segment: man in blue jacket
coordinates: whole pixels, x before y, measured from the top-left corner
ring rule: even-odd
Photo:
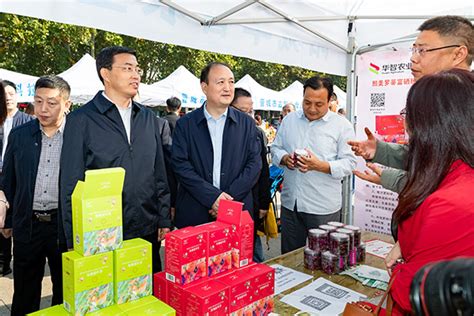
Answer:
[[[84,179],[86,170],[121,167],[126,170],[122,199],[123,211],[123,227],[124,239],[142,238],[152,243],[153,273],[161,271],[161,263],[159,255],[160,242],[171,225],[169,213],[169,191],[167,183],[160,122],[152,112],[133,100],[137,94],[142,72],[138,65],[135,51],[127,47],[113,46],[104,48],[97,56],[96,65],[99,77],[104,84],[105,90],[99,91],[91,101],[69,115],[64,134],[64,143],[61,159],[60,191],[61,195],[61,208],[68,248],[73,247],[71,195],[78,181]]]
[[[0,213],[4,213],[4,208],[8,209],[4,230],[0,229],[7,238],[13,233],[13,277],[14,291],[11,315],[24,315],[39,310],[41,298],[41,285],[44,274],[44,268],[47,257],[52,281],[52,305],[62,304],[62,282],[61,253],[66,249],[62,232],[60,215],[58,211],[59,201],[58,183],[59,179],[59,163],[67,111],[71,103],[69,100],[70,88],[67,82],[58,76],[42,77],[35,84],[34,104],[36,119],[17,127],[11,131],[7,148],[4,158],[3,172],[0,183]],[[0,228],[4,226],[0,221]]]
[[[251,117],[229,106],[234,98],[234,77],[232,72],[226,64],[214,62],[207,65],[201,72],[201,87],[208,100],[201,107],[178,120],[173,136],[172,151],[172,166],[179,183],[176,206],[175,225],[179,228],[191,225],[199,225],[216,219],[220,199],[240,201],[244,203],[244,209],[253,210],[252,188],[255,184],[259,176],[261,168],[260,148],[256,133],[255,122]]]

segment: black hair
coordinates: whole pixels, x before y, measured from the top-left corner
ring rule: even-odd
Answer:
[[[56,76],[43,76],[38,79],[35,84],[35,91],[40,88],[58,89],[60,91],[60,95],[64,98],[62,99],[68,100],[70,96],[71,89],[69,84],[62,77]]]
[[[235,103],[239,97],[250,97],[251,99],[251,95],[250,92],[243,88],[237,87],[234,91],[234,97],[231,103],[232,106]]]
[[[177,111],[181,106],[181,101],[176,97],[171,97],[166,100],[167,108],[169,110],[173,112]]]
[[[16,93],[17,89],[16,84],[11,81],[7,80],[2,80],[2,84],[3,88],[7,87],[8,86],[12,87],[15,91]]]
[[[133,55],[137,57],[136,51],[130,48],[122,46],[109,46],[101,50],[97,56],[96,61],[96,68],[100,79],[102,83],[105,83],[100,73],[101,68],[111,69],[114,60],[114,56],[120,54],[129,54]]]
[[[228,64],[221,62],[210,62],[210,63],[206,65],[206,67],[202,69],[200,76],[200,81],[201,83],[205,82],[207,84],[209,83],[208,80],[209,75],[210,71],[214,66],[218,66],[218,65],[226,67],[230,70],[232,70],[230,66]]]
[[[308,87],[315,90],[318,90],[323,88],[327,90],[328,94],[328,101],[329,101],[333,93],[333,82],[330,78],[324,77],[315,76],[306,80],[303,87],[303,92],[305,92]]]

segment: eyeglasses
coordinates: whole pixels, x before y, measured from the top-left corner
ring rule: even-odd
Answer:
[[[407,108],[403,108],[400,112],[400,117],[401,115],[404,119],[406,116],[407,110],[405,109]]]
[[[421,57],[422,57],[428,52],[430,52],[444,49],[448,48],[459,47],[462,45],[449,45],[447,46],[446,46],[434,48],[429,49],[417,47],[411,47],[411,50],[412,54],[417,54]]]
[[[143,70],[137,66],[125,65],[123,66],[111,66],[111,68],[117,68],[122,69],[123,72],[130,73],[134,72],[141,76],[143,75]]]

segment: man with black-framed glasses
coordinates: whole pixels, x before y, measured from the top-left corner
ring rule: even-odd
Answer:
[[[474,52],[474,27],[468,19],[460,16],[440,16],[427,20],[418,28],[420,32],[411,49],[412,55],[410,59],[412,63],[411,70],[415,80],[427,75],[436,73],[440,71],[456,68],[469,70],[472,63]],[[396,169],[383,170],[372,164],[367,165],[376,173],[366,173],[354,170],[355,175],[362,179],[378,184],[391,191],[400,192],[406,183],[405,171],[401,170],[406,168],[406,157],[407,149],[406,145],[393,144],[377,141],[370,131],[366,128],[366,133],[368,137],[367,141],[350,141],[349,143],[356,154],[367,160],[391,167]]]
[[[99,91],[91,101],[69,115],[64,134],[65,143],[61,157],[61,167],[60,188],[63,219],[68,248],[73,247],[72,224],[71,195],[78,180],[83,180],[86,170],[116,167],[123,167],[126,171],[123,193],[123,236],[125,240],[140,237],[152,243],[153,273],[161,271],[161,263],[159,255],[160,242],[171,226],[169,210],[170,206],[170,197],[166,174],[165,163],[161,135],[161,124],[152,112],[133,100],[138,92],[142,70],[139,68],[135,51],[127,47],[113,46],[104,48],[97,56],[96,65],[98,74],[105,87],[104,91]]]

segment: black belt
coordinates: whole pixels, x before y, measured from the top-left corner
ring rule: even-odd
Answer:
[[[53,209],[49,210],[33,210],[33,218],[37,219],[40,222],[51,222],[53,216],[57,214],[58,210],[59,209]]]

